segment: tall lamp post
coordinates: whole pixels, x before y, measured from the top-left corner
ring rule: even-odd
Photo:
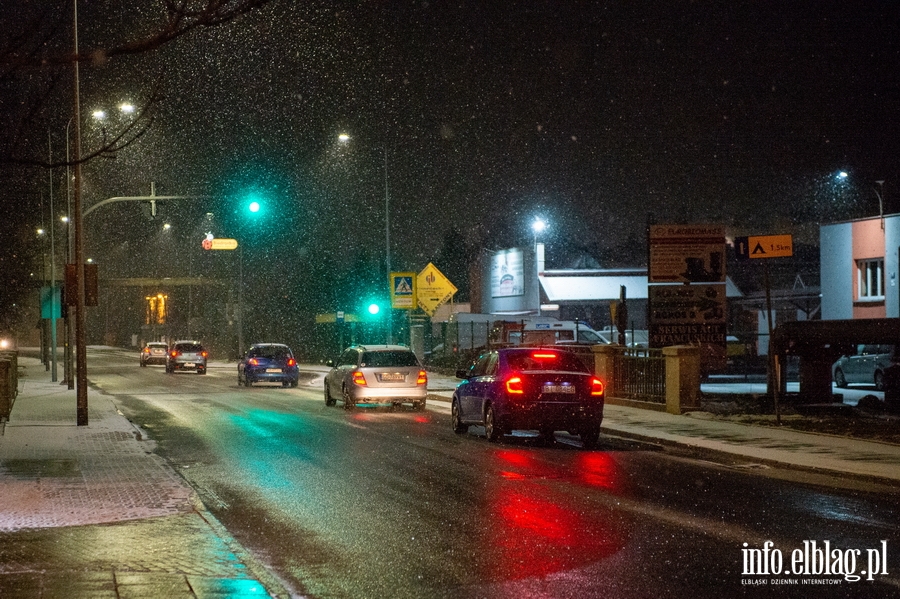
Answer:
[[[546,230],[548,225],[542,218],[537,217],[531,225],[534,236],[535,272],[535,286],[537,293],[537,315],[542,316],[541,306],[540,277],[544,261],[543,248],[539,248],[537,241],[539,234]]]
[[[385,261],[387,278],[390,282],[391,271],[390,230],[390,203],[387,149],[385,145],[383,151],[384,167],[383,165],[384,181],[385,228]],[[387,321],[387,344],[393,344],[393,325],[392,327],[393,306],[389,305],[387,311],[386,319]],[[342,132],[338,137],[339,143],[346,144],[351,141],[351,135]]]

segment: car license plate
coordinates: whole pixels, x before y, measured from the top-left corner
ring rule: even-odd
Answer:
[[[282,371],[281,369],[277,368],[267,368],[266,371],[266,373],[281,373]]]
[[[405,375],[402,373],[382,373],[380,377],[382,381],[405,381]]]
[[[571,394],[576,393],[576,388],[572,385],[543,385],[542,389],[543,393]]]
[[[191,368],[195,367],[195,365],[194,363],[186,362],[185,364],[184,362],[184,367]]]

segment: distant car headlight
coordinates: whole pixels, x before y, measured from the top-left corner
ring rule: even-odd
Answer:
[[[0,349],[9,349],[12,345],[10,340],[5,338],[1,338],[3,339],[0,339]]]

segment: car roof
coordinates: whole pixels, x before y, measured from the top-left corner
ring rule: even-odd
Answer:
[[[256,343],[252,345],[251,344],[251,348],[258,347],[282,347],[290,349],[288,345],[279,343]]]
[[[363,351],[412,351],[409,347],[400,345],[392,345],[388,344],[374,345],[369,344],[365,345],[360,345],[352,346],[353,348],[362,350]]]
[[[167,346],[167,343],[165,342],[156,341],[152,341],[145,344],[148,346],[154,345],[158,345]]]

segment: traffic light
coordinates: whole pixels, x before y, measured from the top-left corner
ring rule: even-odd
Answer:
[[[253,217],[259,216],[263,212],[264,200],[261,194],[257,191],[251,191],[244,197],[244,205],[246,212]]]
[[[380,310],[380,306],[376,303],[373,302],[368,305],[367,310],[369,314],[373,316],[377,316],[379,314]]]

